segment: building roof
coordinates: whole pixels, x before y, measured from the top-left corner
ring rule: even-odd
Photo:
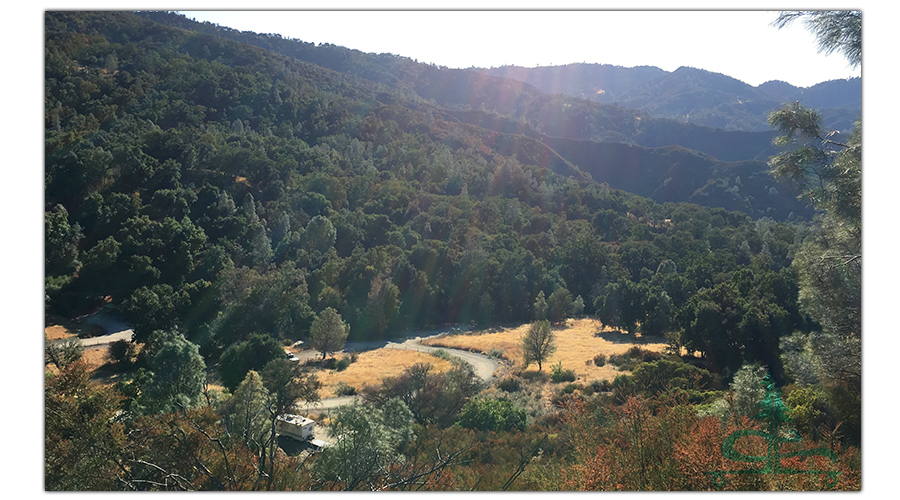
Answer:
[[[290,414],[283,414],[278,417],[278,421],[279,420],[292,424],[302,426],[310,423],[314,423],[314,420],[304,417],[300,415]]]

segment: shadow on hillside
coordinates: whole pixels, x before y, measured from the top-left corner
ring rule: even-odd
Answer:
[[[634,344],[665,343],[665,339],[660,337],[654,337],[635,335],[630,335],[619,330],[607,330],[605,331],[599,331],[594,333],[594,337],[598,337],[613,343],[620,344]]]
[[[373,341],[354,341],[345,343],[342,352],[348,353],[353,352],[359,352],[373,350],[385,347],[390,342],[396,342],[396,340],[377,340]]]
[[[536,368],[532,370],[524,370],[519,373],[518,376],[527,381],[532,382],[545,382],[549,381],[550,377],[549,373],[542,370],[537,370]]]

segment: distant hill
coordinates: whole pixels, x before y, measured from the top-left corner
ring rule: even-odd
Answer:
[[[605,103],[616,103],[634,87],[664,76],[666,72],[658,67],[644,66],[626,68],[619,66],[600,64],[570,64],[568,65],[531,68],[516,66],[504,66],[483,71],[494,76],[523,81],[546,93],[555,94],[564,94]]]
[[[524,81],[547,93],[559,93],[603,103],[613,103],[645,112],[653,116],[672,118],[683,122],[729,130],[764,131],[769,129],[766,119],[769,112],[786,102],[800,100],[805,105],[819,109],[825,119],[824,125],[833,130],[848,130],[861,113],[861,78],[823,82],[808,88],[800,88],[781,81],[767,82],[755,87],[728,76],[700,69],[681,67],[670,73],[655,67],[640,66],[632,68],[595,64],[573,64],[564,66],[528,68],[509,66],[482,70],[487,74]]]

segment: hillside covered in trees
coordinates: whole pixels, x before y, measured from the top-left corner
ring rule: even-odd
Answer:
[[[772,133],[727,131],[680,123],[614,105],[546,93],[521,81],[425,65],[396,56],[376,55],[202,25],[169,13],[47,12],[45,22],[45,309],[48,317],[78,318],[107,303],[135,329],[133,343],[122,357],[125,374],[113,387],[96,385],[78,362],[55,362],[60,372],[46,381],[47,489],[367,489],[377,482],[385,489],[573,489],[611,486],[596,475],[616,457],[588,450],[624,424],[609,415],[639,416],[651,426],[683,426],[675,435],[690,439],[692,429],[721,434],[706,418],[755,416],[724,409],[729,389],[763,380],[750,366],[766,366],[772,381],[783,387],[816,370],[784,361],[784,338],[812,338],[827,325],[803,303],[804,273],[792,264],[824,230],[813,207],[796,199],[799,188],[768,173]],[[334,352],[326,331],[339,331],[346,339],[370,341],[454,323],[482,328],[533,322],[540,295],[565,318],[585,314],[632,335],[666,337],[671,348],[667,359],[652,359],[592,399],[594,384],[528,422],[509,403],[476,398],[478,388],[461,367],[430,387],[454,388],[460,407],[430,414],[410,403],[411,392],[369,393],[367,406],[342,411],[332,424],[374,437],[371,446],[384,468],[348,476],[344,447],[316,457],[308,468],[282,456],[266,423],[297,400],[318,400],[316,377],[284,359],[282,347],[301,340]],[[786,395],[812,440],[829,439],[844,472],[838,488],[858,489],[859,395],[852,382]],[[679,463],[666,461],[674,443],[655,443],[653,480],[619,478],[625,489],[707,489],[678,467],[698,467],[708,456],[693,447]],[[200,390],[206,373],[217,373],[227,389],[217,402]],[[522,485],[512,486],[538,452],[554,457]],[[254,400],[261,405],[257,419],[235,420]],[[660,395],[661,380],[677,380],[678,394]],[[621,463],[648,456],[619,450]],[[512,424],[483,424],[500,414]],[[772,488],[752,480],[739,488]],[[818,483],[797,483],[799,489],[824,487]],[[466,450],[445,446],[471,440]],[[582,434],[599,440],[579,444]]]
[[[452,69],[417,63],[407,58],[388,54],[371,54],[327,44],[316,45],[275,35],[243,32],[208,23],[198,23],[172,13],[149,12],[140,14],[168,25],[214,34],[384,85],[411,102],[424,101],[440,107],[444,117],[510,135],[531,137],[612,187],[667,202],[677,192],[673,200],[743,211],[755,217],[766,216],[784,220],[792,216],[812,217],[809,207],[797,202],[794,188],[769,176],[766,160],[779,150],[771,145],[774,134],[765,124],[765,116],[789,96],[798,98],[802,91],[781,89],[780,95],[752,105],[757,126],[746,128],[688,121],[653,108],[649,113],[643,102],[635,102],[633,107],[622,107],[619,102],[584,98],[579,94],[537,84],[519,73],[500,79],[495,71]],[[700,96],[685,113],[692,116],[715,115],[739,97],[751,100],[741,92],[731,95],[716,84],[729,78],[696,70],[688,93]],[[817,104],[849,105],[843,116],[853,116],[843,122],[828,121],[825,126],[847,130],[858,115],[851,103],[859,97],[853,86],[839,86],[830,93],[815,93]],[[661,96],[655,95],[655,102],[677,107],[687,90],[664,82]],[[605,175],[612,169],[625,169],[641,179],[641,190],[636,190],[635,181],[621,184]],[[680,146],[713,158],[691,155],[659,159],[661,147]],[[670,175],[648,168],[647,163],[691,169],[693,175]],[[560,82],[581,82],[587,77],[576,70],[571,76],[566,71]],[[614,167],[604,155],[596,155],[596,147],[613,148]],[[748,86],[733,80],[725,90]],[[610,79],[601,72],[595,84],[605,83]],[[654,198],[657,189],[668,191],[666,197]],[[620,143],[628,146],[630,154],[622,156]],[[742,177],[744,184],[735,189],[735,177]]]
[[[616,103],[622,106],[638,109],[656,117],[666,117],[697,125],[733,130],[769,132],[768,114],[787,102],[800,101],[806,106],[817,109],[822,114],[825,126],[833,130],[850,131],[861,112],[862,102],[862,86],[860,78],[823,82],[807,88],[800,88],[781,81],[769,81],[754,87],[727,76],[695,68],[682,67],[670,72],[654,67],[625,68],[616,66],[596,64],[572,64],[563,66],[528,68],[507,66],[485,70],[490,75],[523,81],[549,94],[564,94],[603,103]]]

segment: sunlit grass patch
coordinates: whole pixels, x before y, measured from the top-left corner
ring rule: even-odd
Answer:
[[[592,360],[599,354],[611,355],[623,353],[633,346],[638,345],[647,350],[661,352],[667,346],[664,338],[640,338],[616,333],[605,327],[597,320],[591,319],[568,320],[565,327],[554,327],[557,350],[542,366],[544,372],[549,373],[552,366],[561,362],[564,369],[574,370],[578,381],[587,382],[595,380],[612,380],[617,375],[622,373],[609,364],[598,366]],[[521,344],[521,339],[530,326],[526,324],[515,328],[511,328],[492,333],[456,334],[424,341],[428,345],[462,349],[486,353],[493,349],[503,350],[505,358],[511,360],[518,368],[524,365]],[[531,364],[529,371],[537,370],[537,365]],[[601,332],[603,336],[594,335]]]
[[[452,362],[425,353],[409,350],[381,348],[376,350],[357,353],[357,361],[352,363],[344,371],[326,370],[315,372],[322,384],[321,398],[336,397],[335,390],[340,382],[353,387],[358,391],[367,385],[371,386],[380,384],[383,378],[401,374],[407,368],[417,363],[430,363],[436,372],[446,371],[452,367]]]

